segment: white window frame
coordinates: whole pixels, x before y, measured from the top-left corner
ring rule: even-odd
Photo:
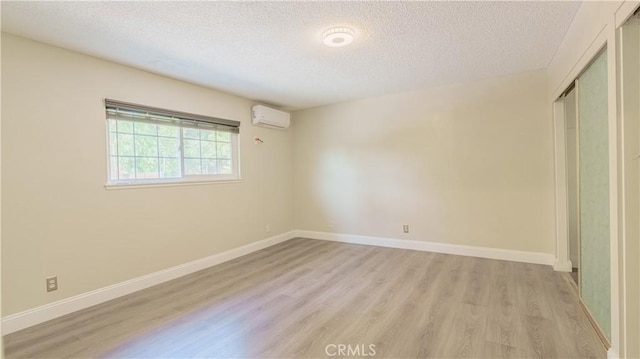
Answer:
[[[240,145],[240,139],[239,132],[230,132],[231,156],[231,174],[208,174],[191,175],[185,174],[184,163],[185,158],[184,153],[184,128],[194,128],[193,126],[181,125],[180,123],[172,125],[179,128],[179,153],[180,173],[181,177],[167,178],[116,179],[111,179],[112,171],[112,157],[120,158],[117,153],[114,157],[111,151],[111,133],[109,125],[109,120],[136,122],[135,120],[117,119],[107,117],[105,123],[107,168],[107,174],[106,188],[122,188],[156,186],[192,185],[197,184],[226,183],[241,181],[240,170],[240,153],[239,149]],[[179,112],[175,112],[161,109],[157,109],[164,116],[169,113],[175,113],[175,119],[189,121],[193,120],[187,116],[204,117],[204,116],[195,115]],[[197,121],[203,124],[203,127],[194,127],[198,129],[216,131],[215,123],[211,126],[203,121]],[[153,119],[151,114],[151,119],[141,120],[137,122],[157,123],[162,126],[162,121]],[[233,121],[211,118],[215,120],[234,122]],[[146,109],[153,109],[149,113],[155,108],[139,106]],[[124,104],[134,106],[138,105],[129,104],[122,102]],[[132,134],[135,142],[135,133]],[[112,100],[105,100],[105,102],[111,101],[117,102]],[[105,108],[110,108],[107,104]],[[134,154],[134,158],[139,156]],[[216,156],[215,161],[219,160]]]

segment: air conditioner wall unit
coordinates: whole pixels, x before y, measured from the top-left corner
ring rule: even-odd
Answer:
[[[287,129],[290,125],[290,114],[286,112],[278,110],[262,105],[256,105],[252,107],[252,124],[255,125],[273,128],[282,129]]]

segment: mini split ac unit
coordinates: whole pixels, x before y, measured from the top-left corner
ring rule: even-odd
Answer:
[[[255,125],[273,128],[281,129],[285,129],[289,127],[290,123],[290,114],[286,112],[267,107],[263,105],[257,105],[252,107],[252,124]]]

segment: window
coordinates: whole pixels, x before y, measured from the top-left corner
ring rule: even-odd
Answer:
[[[239,178],[238,157],[238,144],[239,122],[148,107],[109,100],[105,100],[108,125],[109,163],[108,184],[138,184],[179,182],[233,180]]]

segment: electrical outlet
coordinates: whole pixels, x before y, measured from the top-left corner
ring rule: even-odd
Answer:
[[[265,230],[268,234],[270,231],[270,225],[266,225],[265,228]]]
[[[49,292],[56,291],[58,288],[57,276],[53,276],[53,277],[46,278],[46,284],[47,292]]]
[[[403,232],[405,233],[409,233],[409,225],[405,225],[407,224],[403,225]]]

